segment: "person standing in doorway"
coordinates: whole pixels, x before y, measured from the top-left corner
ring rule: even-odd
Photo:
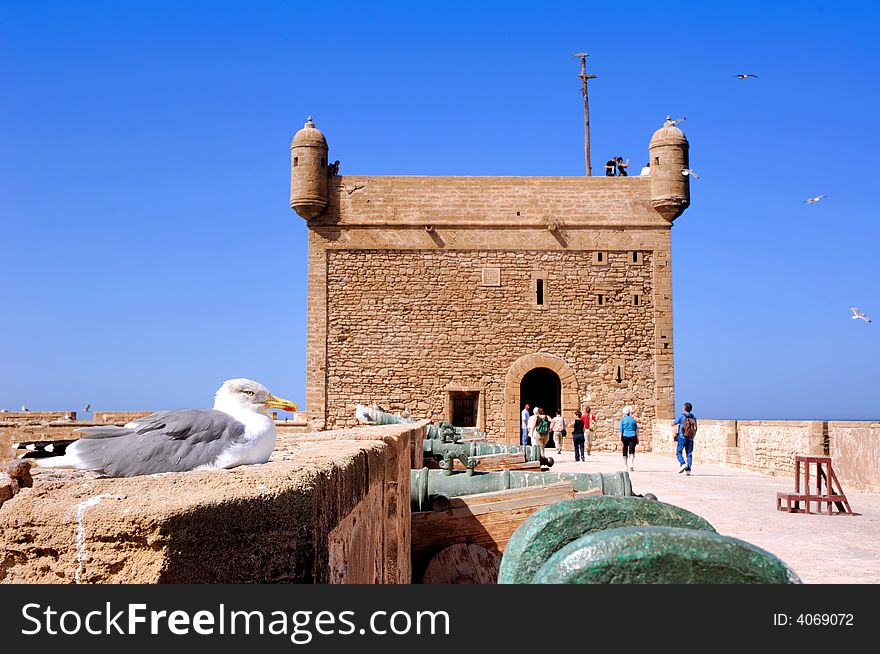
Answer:
[[[683,406],[683,413],[671,424],[678,427],[676,454],[677,459],[680,465],[678,471],[679,473],[684,472],[690,477],[692,464],[692,455],[694,444],[694,440],[697,430],[697,421],[692,412],[692,404],[687,402]],[[686,455],[686,461],[682,454],[683,449]]]
[[[530,412],[531,406],[527,403],[526,403],[520,415],[521,419],[521,445],[524,446],[528,444],[528,423],[530,416]]]
[[[624,469],[634,470],[634,466],[635,448],[638,443],[638,426],[637,421],[631,416],[632,409],[629,405],[622,408],[623,416],[619,425],[619,429],[623,446]]]
[[[527,438],[529,439],[531,445],[534,446],[538,445],[538,440],[536,437],[535,429],[540,416],[539,414],[540,408],[536,406],[532,409],[532,415],[529,417],[527,425],[528,434]]]
[[[553,439],[556,446],[557,453],[561,453],[563,450],[563,440],[566,434],[565,427],[565,421],[558,409],[555,416],[551,421],[550,430],[551,430]]]
[[[538,416],[533,434],[533,442],[538,445],[542,451],[545,449],[550,437],[550,420],[544,412],[543,408],[537,407]]]
[[[597,422],[597,419],[595,415],[591,413],[591,406],[586,406],[584,415],[582,413],[582,420],[584,421],[585,429],[585,435],[586,455],[591,455],[591,447],[594,439]]]
[[[576,411],[573,423],[572,440],[575,456],[575,461],[585,461],[584,449],[585,439],[585,422],[580,411]]]

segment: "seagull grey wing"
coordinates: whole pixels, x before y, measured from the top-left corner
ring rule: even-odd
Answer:
[[[101,471],[112,477],[126,477],[164,472],[178,472],[190,470],[212,463],[227,447],[242,440],[245,430],[244,424],[222,412],[211,409],[186,409],[156,413],[129,423],[128,434],[120,434],[113,437],[83,438],[68,448],[83,465],[77,467]]]
[[[132,430],[125,427],[109,426],[96,426],[94,427],[86,427],[75,429],[75,432],[84,434],[83,438],[95,439],[104,438],[110,438],[133,434]]]

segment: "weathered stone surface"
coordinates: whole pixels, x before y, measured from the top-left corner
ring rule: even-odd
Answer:
[[[281,437],[269,463],[225,470],[159,474],[125,479],[103,479],[89,472],[35,469],[33,488],[24,490],[0,507],[0,583],[206,583],[281,582],[409,583],[410,574],[409,472],[414,441],[419,445],[426,423],[363,428],[305,436]]]
[[[654,500],[637,497],[604,496],[577,498],[556,503],[533,514],[514,532],[503,554],[498,583],[532,583],[536,573],[553,554],[569,543],[588,533],[623,527],[640,526],[660,526],[677,527],[714,532],[714,528],[703,518],[682,508]]]
[[[650,527],[627,527],[591,533],[571,542],[551,556],[535,575],[533,583],[606,584],[660,583],[679,584],[778,584],[801,583],[794,571],[774,555],[746,542],[707,531],[669,527],[654,526]]]

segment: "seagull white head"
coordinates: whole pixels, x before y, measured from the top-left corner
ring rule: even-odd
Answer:
[[[264,413],[266,409],[275,408],[296,412],[298,408],[293,402],[272,395],[266,387],[255,381],[243,378],[237,378],[225,381],[215,395],[214,408],[223,412],[247,411]]]

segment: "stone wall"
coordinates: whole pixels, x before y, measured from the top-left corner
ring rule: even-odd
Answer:
[[[835,472],[845,489],[850,488],[875,492],[880,492],[880,422],[851,422],[833,421],[828,423],[828,429],[831,455]]]
[[[0,583],[239,583],[248,582],[363,583],[410,583],[411,526],[409,515],[410,467],[424,435],[425,422],[295,436],[281,436],[270,461],[266,465],[242,466],[231,470],[170,473],[124,479],[101,479],[90,473],[36,468],[33,484],[0,507]]]
[[[607,420],[600,425],[598,447],[616,447],[613,426],[623,404],[633,405],[649,444],[654,415],[672,418],[672,356],[670,223],[653,209],[648,178],[561,177],[354,177],[333,177],[327,211],[309,221],[307,405],[311,425],[317,429],[352,425],[355,404],[378,402],[393,412],[407,408],[418,418],[449,418],[450,392],[480,392],[477,425],[501,441],[518,441],[519,388],[524,360],[557,371],[563,384],[562,407],[568,418],[586,403]],[[538,280],[543,284],[544,304],[536,303]]]
[[[880,492],[880,423],[870,422],[775,421],[700,420],[693,456],[696,464],[724,465],[775,476],[794,476],[794,457],[798,454],[831,455],[834,470],[845,491],[849,489]],[[652,452],[674,456],[675,444],[673,437],[677,429],[665,423],[655,425]]]
[[[518,429],[505,424],[505,376],[517,359],[535,352],[559,358],[572,370],[574,385],[570,403],[562,409],[567,417],[588,401],[600,416],[608,416],[626,404],[633,404],[637,418],[650,424],[654,414],[652,268],[650,252],[637,265],[626,262],[626,252],[608,252],[609,265],[593,268],[588,254],[567,252],[335,251],[329,253],[328,278],[327,406],[329,423],[337,427],[354,425],[354,404],[378,402],[391,411],[407,408],[413,415],[438,421],[447,415],[448,390],[478,389],[483,394],[482,428],[492,436],[518,441]],[[545,270],[545,307],[537,311],[529,292],[534,270]],[[500,269],[500,286],[481,286],[481,271],[486,267]],[[597,435],[600,440],[612,438],[613,422],[601,422]],[[615,381],[616,361],[625,361],[622,382]],[[597,306],[594,294],[601,288],[607,305]],[[518,415],[518,379],[512,391]],[[633,292],[642,295],[638,306],[632,303]]]

